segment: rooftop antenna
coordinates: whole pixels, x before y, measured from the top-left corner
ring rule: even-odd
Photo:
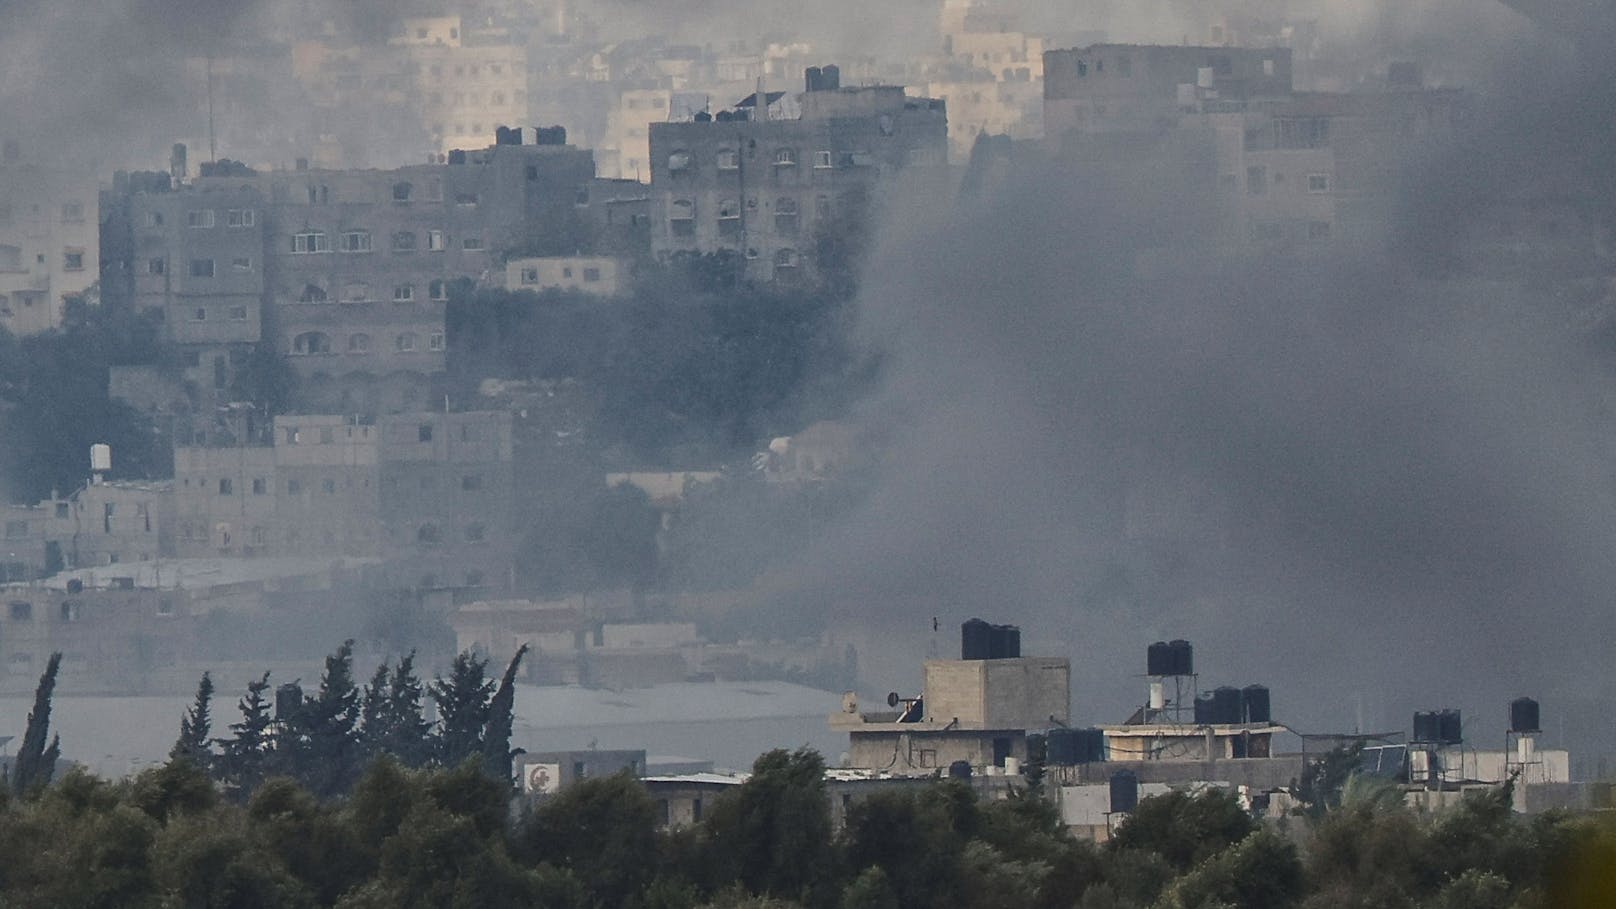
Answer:
[[[213,79],[213,59],[210,52],[206,58],[206,82],[208,119],[209,153],[210,161],[217,162],[214,112]]]

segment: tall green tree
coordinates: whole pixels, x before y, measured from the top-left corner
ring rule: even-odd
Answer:
[[[36,689],[34,705],[29,714],[23,739],[18,749],[10,778],[12,792],[18,796],[26,795],[49,784],[60,754],[59,737],[51,736],[47,745],[52,699],[62,657],[61,652],[54,652],[50,657]]]
[[[211,700],[215,689],[209,673],[205,672],[199,683],[194,703],[182,718],[179,736],[169,754],[172,760],[189,760],[205,773],[211,769],[214,757],[211,738]]]
[[[468,651],[456,655],[448,677],[435,679],[430,688],[430,695],[437,708],[439,721],[433,749],[436,760],[447,768],[457,766],[468,758],[482,755],[482,738],[487,722],[494,683],[486,677],[487,661]]]
[[[352,669],[354,640],[348,639],[326,659],[319,687],[315,695],[308,697],[287,726],[287,743],[292,757],[291,768],[295,776],[304,782],[317,797],[329,798],[346,792],[357,779],[362,766],[358,732],[360,693],[355,683]]]
[[[270,673],[266,672],[261,678],[249,683],[247,693],[237,702],[242,721],[229,725],[234,737],[217,741],[222,752],[215,764],[215,774],[234,796],[243,802],[265,778],[273,742],[273,718],[268,695]]]
[[[514,721],[514,686],[521,661],[530,648],[524,642],[512,657],[490,702],[481,744],[485,771],[490,777],[510,785],[513,780],[512,760],[514,756],[510,744]]]

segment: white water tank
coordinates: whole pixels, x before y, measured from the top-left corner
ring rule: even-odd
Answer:
[[[1021,774],[1021,768],[1019,759],[1012,757],[1006,757],[1003,770],[1006,776],[1015,776]]]
[[[92,472],[99,473],[110,471],[111,467],[111,450],[109,445],[101,443],[92,444],[90,452],[91,468]]]

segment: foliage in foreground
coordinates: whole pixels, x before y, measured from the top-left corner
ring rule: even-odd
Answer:
[[[290,778],[269,778],[242,804],[227,797],[187,755],[121,783],[103,781],[77,770],[23,798],[0,800],[0,906],[362,907],[527,906],[566,909],[902,909],[940,906],[1123,909],[1378,907],[1527,909],[1605,905],[1616,857],[1616,828],[1601,820],[1550,815],[1524,819],[1510,813],[1508,791],[1480,794],[1449,813],[1426,818],[1385,799],[1347,799],[1316,821],[1297,818],[1289,829],[1256,824],[1224,793],[1148,798],[1105,847],[1067,836],[1051,803],[1033,794],[982,802],[967,783],[940,780],[914,788],[885,788],[849,806],[844,830],[833,831],[820,756],[801,750],[763,755],[749,781],[726,794],[693,827],[660,831],[661,809],[637,780],[625,775],[583,781],[542,802],[513,811],[509,786],[486,773],[486,755],[472,755],[456,767],[410,770],[385,754],[374,760],[347,796],[321,800]]]

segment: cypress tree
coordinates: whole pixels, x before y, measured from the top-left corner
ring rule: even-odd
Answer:
[[[487,722],[493,683],[486,678],[486,661],[467,651],[455,656],[448,679],[438,678],[431,684],[430,695],[437,707],[439,716],[439,728],[434,740],[434,756],[444,766],[454,767],[468,758],[482,753],[482,736]]]
[[[59,754],[59,737],[52,737],[47,745],[52,698],[62,655],[56,651],[50,657],[36,689],[35,702],[28,718],[23,739],[19,747],[10,780],[13,793],[19,796],[25,795],[37,787],[48,785],[51,780]]]
[[[305,700],[302,708],[288,727],[293,775],[305,783],[316,796],[329,797],[344,793],[357,778],[360,767],[358,730],[360,694],[354,682],[352,671],[352,656],[354,640],[346,640],[326,661],[317,694]]]
[[[211,727],[211,699],[215,690],[209,673],[205,672],[199,683],[194,704],[182,718],[179,736],[170,753],[170,760],[187,759],[205,772],[210,771],[214,758],[210,737]]]
[[[508,665],[490,704],[484,730],[482,744],[485,772],[492,778],[510,784],[512,777],[512,753],[510,743],[514,720],[514,684],[519,665],[529,647],[525,642],[518,649]]]
[[[244,799],[251,794],[264,779],[271,741],[271,726],[273,721],[270,701],[266,694],[270,686],[270,673],[266,672],[260,679],[249,684],[247,694],[237,703],[243,720],[229,726],[234,735],[232,739],[217,740],[223,752],[215,764],[216,776],[238,797]]]

